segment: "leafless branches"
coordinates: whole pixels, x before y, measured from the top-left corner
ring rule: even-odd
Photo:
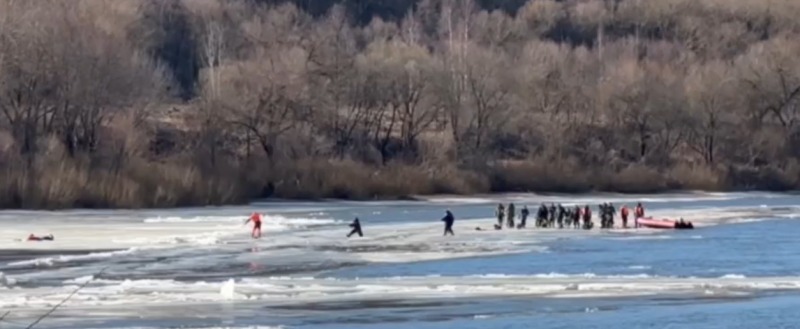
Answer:
[[[800,161],[800,68],[800,27],[797,1],[713,0],[640,0],[530,1],[513,15],[500,11],[485,11],[473,0],[424,0],[393,15],[381,15],[362,27],[346,3],[316,17],[287,1],[275,6],[255,1],[219,1],[90,0],[35,2],[0,0],[0,131],[6,139],[0,158],[0,166],[23,167],[33,180],[48,164],[70,162],[68,169],[109,175],[108,182],[138,182],[125,195],[146,194],[162,186],[146,182],[133,166],[173,172],[182,168],[241,187],[243,196],[284,188],[289,175],[295,187],[310,177],[294,164],[350,161],[379,171],[397,165],[423,167],[435,163],[487,177],[502,175],[486,168],[511,168],[500,163],[566,162],[574,170],[596,171],[609,177],[624,172],[657,172],[669,178],[672,168],[701,167],[727,178],[731,170],[780,167],[790,177],[793,163]],[[167,199],[178,203],[182,192],[203,184],[184,179]],[[97,194],[111,195],[110,187]]]

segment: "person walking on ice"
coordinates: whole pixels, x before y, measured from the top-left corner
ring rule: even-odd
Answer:
[[[442,220],[445,224],[444,232],[444,236],[447,236],[448,233],[454,236],[454,233],[452,229],[455,219],[453,214],[452,214],[450,210],[446,210],[446,215],[442,219]]]
[[[363,237],[363,235],[359,218],[356,217],[353,222],[349,225],[352,228],[351,232],[347,235],[348,238],[352,236],[354,234],[358,234],[359,237]]]

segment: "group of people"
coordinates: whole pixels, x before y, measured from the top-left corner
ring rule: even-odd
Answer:
[[[594,226],[592,219],[592,211],[589,205],[582,207],[576,205],[572,207],[565,207],[561,204],[551,203],[549,207],[543,203],[538,208],[535,225],[538,228],[553,228],[557,227],[560,229],[573,227],[574,228],[592,229]],[[527,218],[530,214],[527,206],[523,206],[520,212],[520,220],[519,224],[515,226],[515,206],[512,202],[507,207],[502,204],[498,204],[495,213],[498,222],[493,226],[497,230],[501,230],[504,226],[504,222],[508,228],[514,228],[521,229],[526,227]],[[598,206],[601,220],[601,228],[605,229],[614,228],[614,218],[616,215],[616,209],[612,203],[604,203]],[[620,210],[620,216],[622,220],[622,228],[628,228],[629,209],[624,204]],[[640,218],[644,217],[644,209],[641,203],[638,203],[634,210],[634,218]]]
[[[570,228],[591,230],[594,226],[592,219],[592,210],[590,206],[586,205],[582,207],[578,205],[565,207],[561,204],[551,203],[549,207],[543,203],[538,208],[535,225],[538,228]],[[505,227],[520,229],[526,228],[527,222],[530,212],[526,205],[519,211],[520,221],[516,224],[516,206],[510,202],[507,207],[502,204],[498,204],[495,213],[498,222],[494,226],[494,230],[501,230]],[[604,203],[598,206],[601,220],[600,227],[604,229],[614,228],[614,218],[617,214],[616,209],[612,203]],[[444,236],[455,235],[453,229],[455,217],[450,210],[445,210],[445,216],[440,220],[444,222]],[[252,238],[261,238],[261,214],[253,213],[245,223],[253,222]],[[350,225],[351,231],[347,234],[348,238],[356,234],[360,237],[364,236],[359,218],[357,216]],[[624,204],[620,209],[620,216],[623,228],[628,228],[629,208]],[[644,218],[644,208],[640,202],[634,209],[634,219]]]

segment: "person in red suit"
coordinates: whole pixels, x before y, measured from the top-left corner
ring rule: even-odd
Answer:
[[[254,223],[251,235],[254,239],[260,238],[261,236],[261,214],[254,212],[248,219],[245,223],[245,225],[252,221]]]

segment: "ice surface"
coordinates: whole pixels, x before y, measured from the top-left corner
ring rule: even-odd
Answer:
[[[718,278],[660,277],[643,274],[635,275],[604,276],[591,274],[572,275],[549,273],[534,275],[510,276],[495,275],[460,277],[397,277],[373,279],[311,279],[297,280],[290,278],[249,278],[219,282],[182,282],[171,280],[96,280],[73,297],[69,305],[76,306],[124,305],[135,306],[181,303],[211,303],[229,300],[270,304],[300,304],[312,302],[357,301],[380,299],[403,299],[530,295],[552,298],[600,296],[612,296],[617,297],[666,293],[673,294],[744,293],[772,290],[800,290],[800,277],[771,277],[749,278],[739,275],[726,275]],[[72,284],[56,289],[15,289],[4,291],[0,307],[6,309],[53,305],[76,288]]]
[[[662,294],[746,294],[759,291],[800,289],[800,277],[748,277],[735,273],[721,273],[716,278],[665,277],[644,273],[628,273],[613,275],[551,273],[547,272],[519,275],[489,272],[481,275],[459,276],[392,276],[376,278],[344,279],[318,278],[316,273],[356,264],[405,263],[520,253],[546,252],[548,243],[560,239],[602,237],[614,239],[677,239],[676,235],[653,229],[573,230],[534,229],[494,231],[495,218],[456,220],[456,236],[442,238],[442,223],[436,220],[398,223],[366,224],[364,238],[345,239],[348,227],[340,218],[323,218],[332,209],[324,204],[302,206],[315,213],[270,214],[264,218],[264,237],[256,241],[249,237],[250,226],[242,225],[251,209],[202,210],[158,212],[107,212],[102,215],[87,211],[73,212],[1,212],[0,218],[0,310],[13,310],[15,314],[43,310],[61,301],[80,285],[88,282],[87,286],[70,299],[64,308],[132,314],[145,307],[224,303],[255,303],[259,305],[277,305],[369,300],[501,296],[533,296],[545,298],[573,298]],[[743,207],[708,207],[701,209],[665,209],[648,211],[648,215],[658,218],[684,218],[699,227],[773,219],[794,219],[799,212],[797,208]],[[644,198],[613,195],[577,197],[575,202],[586,203]],[[495,202],[493,198],[437,198],[434,203],[472,203]],[[56,241],[40,242],[20,241],[30,234],[55,234]],[[502,196],[515,200],[545,200],[552,197],[522,195]],[[624,264],[621,269],[646,272],[650,266]],[[708,194],[699,197],[711,199],[730,199],[736,194]],[[653,202],[695,197],[675,195],[662,198],[652,197]],[[358,204],[334,203],[331,208],[354,207]],[[684,235],[680,239],[704,239],[702,234]],[[370,211],[377,217],[382,211]]]
[[[222,286],[220,290],[220,294],[222,298],[227,300],[231,300],[235,298],[235,281],[232,279],[227,280]]]

